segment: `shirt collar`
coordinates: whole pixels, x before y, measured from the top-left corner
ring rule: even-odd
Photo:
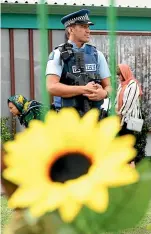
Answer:
[[[84,49],[85,45],[84,43],[83,46],[79,48],[80,47],[76,47],[78,46],[73,42],[74,41],[68,40],[68,44],[69,43],[73,45],[73,49],[79,50]]]

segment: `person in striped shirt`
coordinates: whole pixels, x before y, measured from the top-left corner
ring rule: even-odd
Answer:
[[[141,86],[137,79],[135,79],[132,72],[130,68],[127,64],[119,64],[117,68],[117,74],[119,77],[120,83],[119,81],[119,86],[117,91],[116,102],[116,111],[119,116],[120,116],[121,120],[121,124],[122,128],[120,134],[120,135],[124,135],[130,133],[132,133],[130,129],[129,131],[127,128],[127,122],[130,116],[134,117],[139,118],[140,112],[140,99],[142,95],[142,91]]]
[[[117,68],[117,74],[119,78],[119,86],[117,91],[116,102],[115,100],[117,114],[120,116],[121,120],[121,129],[118,135],[120,136],[128,134],[133,134],[134,136],[134,132],[131,130],[127,129],[127,122],[130,116],[134,117],[139,118],[140,112],[140,99],[142,95],[142,91],[141,86],[137,79],[135,79],[132,72],[130,68],[127,64],[119,64]],[[135,160],[130,162],[131,167],[135,167]]]

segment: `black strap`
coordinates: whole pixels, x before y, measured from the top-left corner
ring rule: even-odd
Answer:
[[[65,62],[67,62],[70,58],[74,56],[73,48],[72,50],[73,45],[69,43],[66,43],[62,45],[60,47],[59,45],[59,50],[61,54],[61,59]]]

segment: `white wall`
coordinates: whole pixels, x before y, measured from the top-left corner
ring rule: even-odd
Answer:
[[[146,154],[147,156],[151,156],[151,131],[148,135],[146,149]]]

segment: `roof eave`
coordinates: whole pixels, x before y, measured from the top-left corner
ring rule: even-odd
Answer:
[[[47,9],[48,14],[54,15],[57,14],[61,15],[65,15],[74,11],[76,11],[82,8],[88,9],[91,11],[91,15],[100,16],[106,16],[107,14],[108,7],[102,6],[99,7],[95,6],[87,6],[67,5],[59,5],[55,4],[57,5],[47,5],[48,8]],[[1,13],[24,14],[36,14],[37,12],[37,4],[32,4],[24,3],[26,4],[14,3],[2,3],[1,6]],[[117,12],[117,16],[137,17],[151,17],[151,13],[150,15],[151,9],[149,8],[142,8],[120,7],[116,7]]]

